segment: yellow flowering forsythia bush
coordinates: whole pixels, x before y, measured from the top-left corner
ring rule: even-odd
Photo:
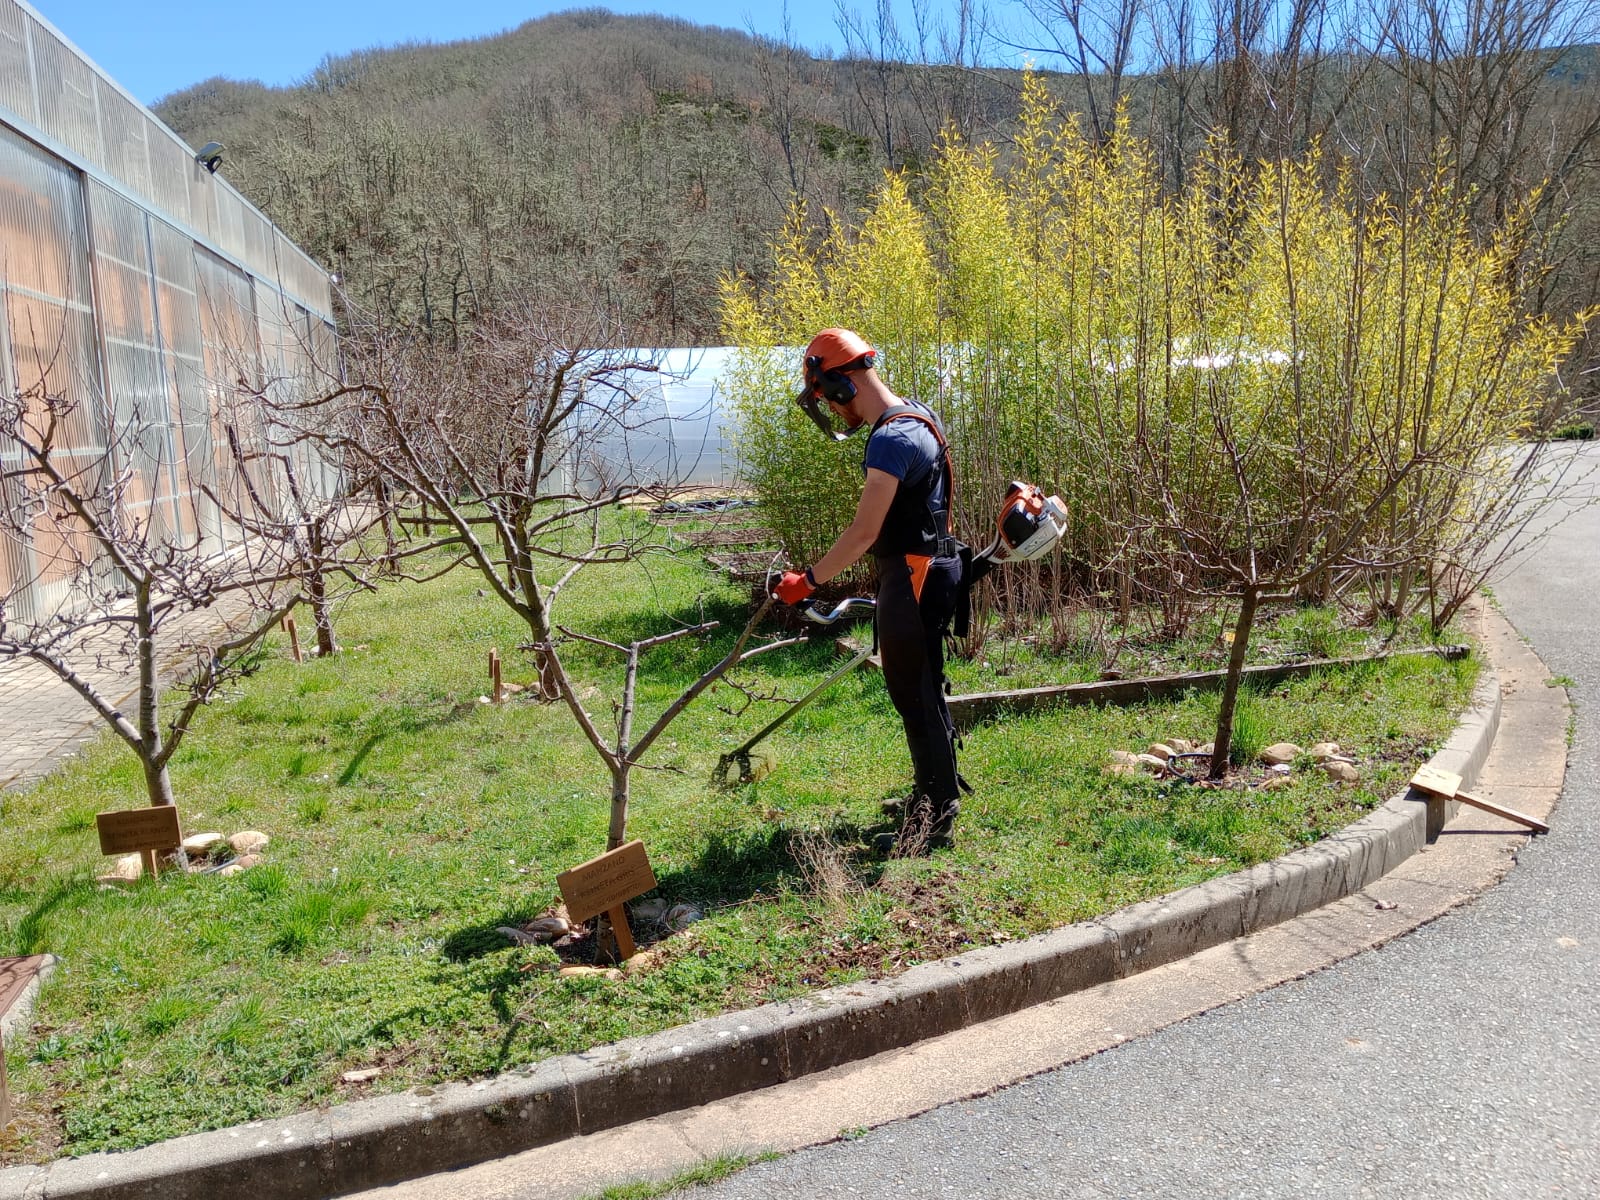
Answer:
[[[1429,603],[1441,619],[1472,583],[1475,557],[1534,477],[1532,456],[1511,450],[1544,420],[1560,383],[1557,369],[1591,312],[1563,325],[1527,315],[1522,293],[1533,277],[1524,216],[1514,212],[1488,240],[1468,233],[1465,200],[1443,183],[1405,199],[1361,194],[1355,176],[1314,149],[1298,160],[1244,165],[1218,144],[1201,156],[1178,194],[1162,187],[1150,147],[1120,122],[1107,144],[1091,145],[1074,122],[1061,122],[1040,80],[1027,80],[1019,135],[1007,154],[947,138],[925,177],[890,176],[853,226],[830,214],[828,236],[813,240],[799,210],[776,245],[774,283],[760,295],[739,278],[724,281],[727,334],[740,351],[730,378],[747,473],[793,561],[813,561],[847,523],[861,480],[858,454],[823,441],[789,400],[798,385],[798,350],[819,327],[852,326],[875,344],[889,386],[938,410],[951,432],[958,476],[958,532],[980,544],[1008,479],[1027,478],[1063,496],[1075,517],[1063,559],[1044,568],[1049,591],[1075,585],[1131,600],[1249,590],[1319,595],[1359,586],[1382,608],[1399,614]]]

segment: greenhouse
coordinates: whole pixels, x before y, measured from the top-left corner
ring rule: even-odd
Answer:
[[[0,0],[0,364],[8,397],[36,414],[51,406],[62,415],[55,436],[57,462],[80,478],[108,470],[129,481],[121,490],[128,517],[161,541],[223,551],[238,536],[213,498],[231,491],[240,463],[249,463],[253,404],[262,396],[281,398],[307,391],[336,366],[329,277],[216,172],[223,151],[214,145],[196,152],[102,72],[27,4]],[[16,620],[37,620],[65,601],[73,576],[96,558],[92,547],[66,545],[38,520],[34,536],[0,540],[0,593]],[[328,466],[302,454],[300,475],[311,489],[326,493],[338,484]],[[0,466],[16,467],[19,448],[0,439]],[[20,496],[5,490],[0,502],[16,513]]]

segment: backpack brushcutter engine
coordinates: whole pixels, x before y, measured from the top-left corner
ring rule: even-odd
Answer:
[[[962,581],[966,587],[1002,563],[1033,561],[1044,557],[1056,548],[1067,528],[1068,511],[1058,496],[1047,496],[1037,485],[1014,481],[1009,486],[996,523],[997,532],[989,545],[971,557],[970,579]]]

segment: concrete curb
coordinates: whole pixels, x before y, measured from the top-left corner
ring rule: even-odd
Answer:
[[[776,1084],[956,1030],[1164,964],[1276,924],[1358,891],[1420,850],[1426,842],[1427,806],[1407,791],[1337,834],[1271,862],[1033,938],[914,967],[896,978],[851,984],[550,1060],[471,1084],[446,1084],[173,1140],[137,1150],[0,1171],[0,1200],[207,1200],[218,1195],[245,1195],[257,1200],[319,1200],[465,1166]],[[1500,720],[1501,682],[1491,663],[1482,673],[1471,706],[1432,764],[1473,783],[1489,754]]]

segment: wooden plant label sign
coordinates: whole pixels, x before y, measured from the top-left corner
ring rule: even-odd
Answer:
[[[177,807],[173,805],[161,805],[130,810],[99,813],[96,818],[102,855],[119,855],[133,852],[175,849],[182,843]]]
[[[653,889],[657,882],[649,863],[642,841],[635,840],[556,876],[570,921],[578,923],[618,908],[625,902]]]

